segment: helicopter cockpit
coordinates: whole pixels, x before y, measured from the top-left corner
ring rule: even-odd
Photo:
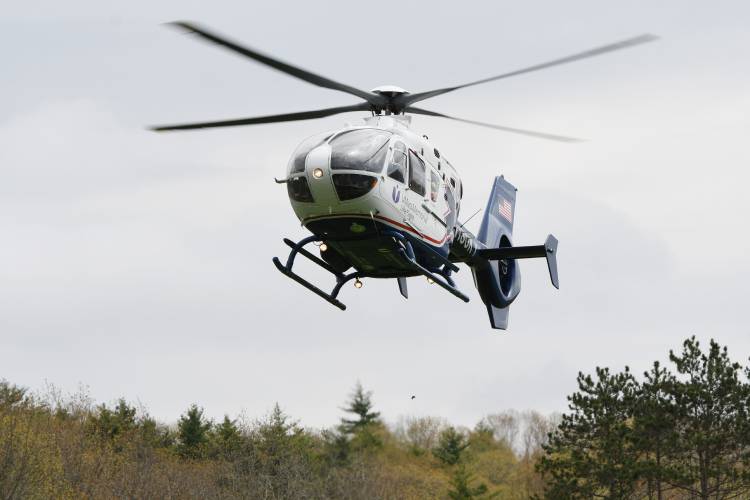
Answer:
[[[330,169],[332,183],[338,200],[343,202],[363,196],[377,185],[379,174],[383,171],[388,153],[388,145],[393,133],[379,129],[360,128],[344,131],[334,136],[330,133],[319,134],[311,137],[301,143],[293,154],[288,166],[288,175],[287,188],[290,197],[293,201],[315,203],[314,197],[305,174],[308,157],[314,150],[325,146],[326,165],[320,165],[312,171],[313,178],[321,178]]]

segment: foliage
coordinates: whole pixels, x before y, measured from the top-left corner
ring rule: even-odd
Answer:
[[[379,422],[380,412],[373,412],[372,392],[365,392],[360,382],[357,382],[344,411],[358,416],[356,420],[341,418],[341,430],[346,433],[353,434],[369,425],[374,424]]]
[[[433,455],[446,465],[455,465],[460,461],[462,453],[469,445],[465,436],[453,427],[449,427],[440,434],[438,446],[433,450]]]
[[[473,479],[473,475],[466,470],[464,465],[457,467],[450,482],[451,488],[448,492],[448,496],[453,500],[468,500],[476,498],[492,498],[485,495],[488,490],[487,486],[483,483],[473,487],[470,485]]]
[[[598,367],[593,375],[578,374],[578,390],[569,397],[569,410],[565,415],[548,417],[532,411],[506,411],[487,415],[471,429],[455,427],[437,417],[403,417],[393,428],[386,425],[374,405],[372,395],[358,383],[344,405],[340,424],[324,430],[305,429],[276,404],[264,418],[253,421],[225,416],[214,424],[197,404],[191,405],[174,424],[161,423],[123,399],[96,406],[84,392],[65,397],[52,388],[47,395],[38,395],[4,380],[0,381],[0,498],[154,498],[261,499],[498,498],[515,500],[544,497],[557,499],[590,498],[694,498],[709,499],[750,498],[750,370],[729,359],[728,351],[712,341],[705,351],[694,338],[689,338],[678,352],[671,352],[669,366],[656,363],[639,378],[626,369],[618,373]]]
[[[178,444],[177,451],[182,457],[195,459],[203,457],[206,451],[209,436],[209,432],[212,426],[211,422],[206,420],[203,415],[204,410],[193,403],[188,409],[180,418],[177,425],[178,433]]]
[[[578,374],[578,391],[568,398],[570,413],[566,414],[544,448],[546,452],[537,465],[547,480],[546,493],[547,498],[665,498],[672,496],[707,499],[748,497],[750,490],[750,430],[748,369],[743,373],[741,365],[730,360],[727,349],[712,340],[707,353],[703,352],[698,341],[693,337],[684,342],[681,354],[670,351],[669,357],[676,374],[656,362],[639,382],[626,367],[622,373],[611,374],[607,368],[596,368],[596,377]]]

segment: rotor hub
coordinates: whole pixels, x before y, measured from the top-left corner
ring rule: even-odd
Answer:
[[[385,85],[374,88],[369,92],[379,95],[387,99],[387,102],[381,106],[374,106],[374,111],[379,115],[383,110],[387,114],[399,114],[403,112],[403,108],[399,106],[395,106],[394,103],[398,97],[405,94],[409,94],[409,92],[400,87],[393,85]]]
[[[393,85],[385,85],[374,88],[370,92],[377,94],[382,95],[386,97],[391,98],[404,94],[408,94],[409,92],[397,86]]]

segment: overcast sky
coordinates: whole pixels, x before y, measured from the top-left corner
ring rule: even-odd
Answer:
[[[374,391],[375,404],[391,422],[401,415],[438,415],[471,426],[483,415],[508,408],[562,411],[579,370],[590,373],[596,365],[643,370],[691,334],[728,345],[733,358],[745,362],[750,354],[748,325],[750,133],[750,6],[745,2],[378,2],[121,2],[117,10],[93,0],[72,2],[10,1],[0,16],[0,377],[37,389],[47,380],[70,392],[83,383],[99,402],[121,397],[142,403],[155,417],[172,422],[193,401],[205,407],[208,415],[264,415],[276,401],[307,426],[333,426],[356,379]],[[523,291],[511,310],[508,332],[493,331],[466,267],[457,276],[473,300],[467,305],[422,279],[410,279],[410,300],[401,298],[393,281],[367,280],[361,291],[347,285],[340,296],[348,311],[339,311],[275,271],[270,258],[287,254],[282,237],[304,237],[282,186],[274,185],[296,144],[309,135],[360,120],[358,113],[299,123],[169,134],[148,133],[145,125],[251,116],[353,104],[353,97],[307,84],[160,25],[182,19],[195,21],[290,62],[362,89],[393,83],[414,92],[476,80],[643,33],[660,35],[660,41],[598,58],[462,90],[424,102],[426,108],[461,117],[587,138],[583,144],[557,144],[423,116],[413,118],[414,129],[429,135],[460,172],[465,185],[464,218],[485,204],[493,177],[502,173],[518,187],[515,243],[538,244],[551,232],[559,238],[560,291],[552,289],[543,262],[523,261]],[[303,270],[314,279],[330,279],[309,266]]]

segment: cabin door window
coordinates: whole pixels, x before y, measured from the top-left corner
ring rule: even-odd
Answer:
[[[406,183],[407,159],[407,152],[405,145],[401,142],[397,141],[394,143],[392,156],[388,166],[387,172],[387,176],[399,182],[404,184]]]
[[[411,150],[409,152],[409,188],[416,193],[423,197],[425,196],[426,192],[426,170],[424,162]]]

